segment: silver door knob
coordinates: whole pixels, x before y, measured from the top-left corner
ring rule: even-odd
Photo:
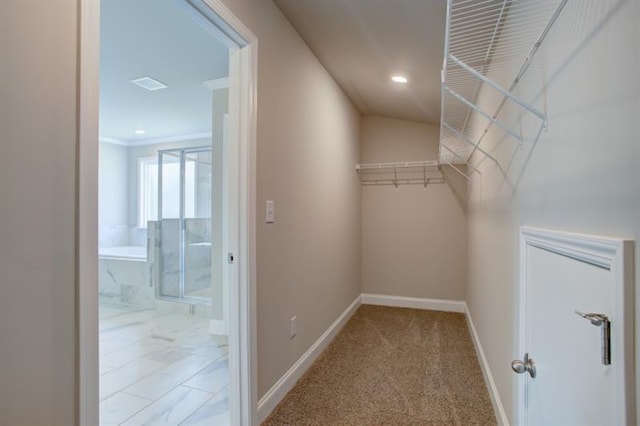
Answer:
[[[519,360],[515,360],[511,363],[511,367],[514,372],[518,374],[523,374],[527,371],[532,379],[536,377],[536,369],[534,360],[529,358],[528,353],[526,353],[523,361]]]

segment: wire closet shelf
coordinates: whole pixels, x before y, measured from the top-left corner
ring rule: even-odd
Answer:
[[[441,118],[439,159],[441,163],[466,164],[471,170],[480,173],[468,161],[477,152],[499,165],[498,160],[482,146],[483,138],[494,126],[518,144],[536,141],[547,124],[547,117],[544,113],[517,96],[514,91],[527,72],[535,55],[550,29],[557,19],[567,0],[448,0],[444,60],[441,76]],[[517,110],[516,119],[507,120],[500,115],[506,105]],[[490,91],[479,105],[478,98],[481,92]],[[523,119],[530,125],[522,126]]]
[[[445,183],[445,178],[441,171],[439,161],[413,161],[411,162],[394,162],[382,163],[356,164],[356,170],[360,178],[361,184],[365,186],[380,185],[392,185],[397,188],[400,185],[415,185],[420,184],[426,186],[430,184],[434,184]]]

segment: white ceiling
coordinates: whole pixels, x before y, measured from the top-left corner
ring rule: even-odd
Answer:
[[[446,11],[446,0],[273,0],[361,113],[392,117],[437,124],[440,120],[440,73],[443,58]],[[390,82],[389,75],[395,72],[405,72],[409,79],[409,84],[402,86]]]
[[[211,132],[212,92],[202,82],[228,76],[228,49],[173,2],[167,1],[137,1],[103,0],[101,4],[100,102],[100,137],[137,144],[144,140],[169,138]],[[132,84],[129,80],[149,76],[167,85],[167,89],[151,92]],[[134,134],[134,130],[140,128],[147,132],[143,135]]]

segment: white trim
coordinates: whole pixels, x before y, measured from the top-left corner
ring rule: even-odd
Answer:
[[[99,409],[98,310],[98,183],[99,59],[100,15],[100,2],[84,0],[78,2],[79,36],[78,80],[77,138],[78,150],[76,184],[77,209],[76,214],[76,327],[77,336],[76,387],[76,423],[82,425],[95,425],[99,423]]]
[[[127,147],[131,145],[130,144],[129,141],[108,137],[103,136],[99,136],[99,142],[108,143]]]
[[[246,227],[241,230],[242,234],[248,236],[241,241],[247,245],[242,248],[242,253],[247,259],[244,265],[243,288],[247,290],[246,299],[243,306],[247,311],[242,313],[242,317],[247,319],[245,342],[248,355],[247,365],[244,366],[249,384],[247,388],[246,402],[250,404],[249,409],[249,423],[257,423],[257,391],[258,387],[257,364],[257,264],[257,224],[256,220],[257,192],[257,122],[258,40],[246,38],[252,43],[242,50],[248,76],[244,77],[251,82],[246,86],[247,90],[246,99],[249,105],[245,106],[247,112],[245,129],[248,133],[244,136],[247,142],[244,148],[247,152],[243,159],[247,162],[241,166],[245,169],[246,179],[242,181],[245,197],[243,208],[249,214],[243,223]],[[245,38],[247,33],[240,32]]]
[[[493,408],[499,426],[509,426],[509,422],[501,400],[485,354],[471,316],[468,306],[464,302],[464,311],[468,326],[476,352]]]
[[[233,47],[230,43],[234,43],[242,47],[248,47],[257,43],[258,39],[249,28],[245,26],[243,22],[226,6],[222,0],[185,0],[215,24],[219,32],[224,36],[228,38],[229,47]],[[209,10],[198,7],[202,4],[206,4]],[[215,15],[208,13],[210,11],[214,11]]]
[[[409,308],[439,311],[465,313],[465,301],[440,299],[433,299],[409,297],[371,294],[362,293],[362,304]]]
[[[134,147],[166,143],[172,142],[176,142],[199,139],[210,139],[212,136],[212,132],[200,132],[198,133],[186,134],[163,137],[149,139],[137,140],[128,140],[128,146]]]
[[[229,281],[227,302],[230,308],[229,325],[229,390],[230,394],[229,403],[231,418],[231,424],[245,424],[249,422],[242,421],[243,415],[242,411],[243,401],[247,396],[243,392],[243,387],[247,383],[239,383],[242,376],[242,364],[247,354],[242,352],[242,338],[239,334],[243,331],[242,301],[240,277],[245,257],[240,254],[240,234],[241,220],[240,215],[246,218],[246,213],[240,208],[241,190],[240,182],[242,173],[240,169],[241,157],[241,119],[239,76],[240,70],[238,49],[233,49],[229,59],[229,72],[233,81],[228,99],[230,117],[232,121],[229,135],[229,139],[224,151],[224,177],[223,226],[222,236],[223,244],[223,256],[230,252],[235,254],[236,262],[226,265],[226,274],[223,279]]]
[[[526,323],[527,263],[529,247],[534,247],[564,256],[608,270],[613,273],[615,290],[615,311],[611,322],[617,325],[612,331],[612,366],[616,366],[616,383],[620,386],[616,390],[616,396],[618,418],[615,424],[636,424],[635,378],[633,296],[633,241],[629,240],[608,238],[526,227],[520,227],[520,252],[519,309],[517,345],[518,357],[528,351],[526,337]],[[524,375],[518,378],[516,389],[516,412],[517,424],[526,425],[525,401],[526,381]]]
[[[229,115],[227,113],[223,115],[222,144],[222,191],[223,207],[227,201],[228,203],[228,192],[229,188],[227,182],[229,177],[228,172],[228,162],[227,158],[228,146],[228,139]],[[222,304],[223,318],[222,317],[225,335],[229,336],[229,317],[230,313],[229,280],[229,268],[222,268],[222,300],[227,302]],[[223,226],[222,235],[223,247],[222,252],[223,258],[226,248],[228,253],[227,241],[228,235],[226,227]],[[227,223],[225,222],[229,219],[225,217],[225,212],[223,212],[222,219],[222,224]]]
[[[523,243],[559,254],[606,269],[611,269],[614,265],[616,258],[619,254],[621,240],[548,230],[526,227],[521,227],[521,234],[523,239]]]
[[[103,136],[99,136],[99,141],[128,147],[134,147],[176,142],[200,139],[210,139],[212,136],[212,132],[198,132],[200,133],[185,134],[147,139],[131,140],[119,139]]]
[[[258,404],[258,420],[261,424],[271,413],[288,392],[295,386],[296,382],[300,379],[313,363],[345,325],[361,304],[361,296],[359,295],[350,305],[296,362],[266,393],[260,400]]]
[[[227,77],[223,77],[221,78],[213,79],[211,80],[203,81],[203,85],[212,91],[229,88],[229,78]]]

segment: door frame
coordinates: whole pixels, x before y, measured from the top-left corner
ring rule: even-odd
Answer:
[[[174,0],[201,13],[201,18],[215,25],[217,33],[236,45],[230,54],[229,138],[237,148],[237,222],[233,231],[237,234],[236,263],[232,265],[238,284],[230,289],[229,341],[230,351],[238,355],[229,359],[230,376],[238,379],[230,381],[230,412],[232,424],[253,425],[257,422],[256,284],[256,134],[257,100],[257,59],[258,39],[231,11],[221,0]],[[77,147],[76,276],[76,423],[82,425],[99,424],[98,293],[98,165],[100,2],[95,0],[78,0],[79,53],[77,67]]]
[[[618,338],[612,345],[612,364],[616,364],[617,400],[618,424],[635,424],[636,414],[635,385],[633,290],[634,283],[633,258],[634,242],[630,240],[607,238],[522,226],[520,230],[520,274],[518,294],[518,322],[516,330],[516,352],[513,359],[520,359],[528,349],[526,345],[527,315],[526,309],[528,252],[530,247],[540,249],[609,270],[613,273],[614,285],[615,315],[612,319]],[[516,376],[516,425],[526,425],[526,374]]]

